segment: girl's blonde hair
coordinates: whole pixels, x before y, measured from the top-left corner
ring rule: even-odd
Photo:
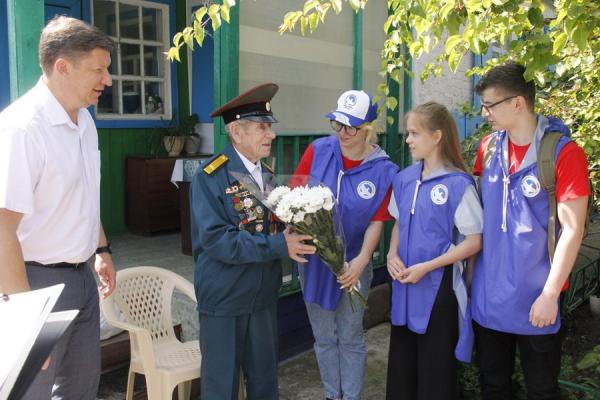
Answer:
[[[458,136],[458,130],[454,119],[448,110],[445,106],[435,102],[427,102],[416,107],[407,114],[404,119],[405,128],[409,115],[418,115],[420,123],[428,130],[432,132],[438,130],[442,132],[440,143],[440,154],[445,165],[466,172],[468,172],[461,152],[461,148]]]

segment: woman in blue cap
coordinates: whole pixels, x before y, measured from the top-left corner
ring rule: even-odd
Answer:
[[[350,90],[345,92],[338,98],[336,110],[326,115],[336,135],[315,140],[305,151],[296,170],[295,175],[307,175],[327,185],[336,197],[346,240],[346,260],[349,268],[338,279],[317,256],[307,256],[308,262],[300,267],[300,272],[304,297],[315,340],[315,351],[327,399],[357,400],[361,397],[366,361],[366,353],[362,325],[364,310],[358,301],[356,312],[352,311],[348,297],[343,295],[343,288],[357,286],[366,299],[372,278],[372,254],[378,245],[385,220],[392,220],[386,209],[389,201],[391,181],[399,169],[376,143],[376,136],[373,122],[377,116],[377,106],[369,95],[363,91]]]
[[[390,212],[397,220],[393,228],[388,257],[388,270],[392,278],[392,324],[390,340],[386,399],[391,400],[456,399],[456,359],[469,363],[471,357],[473,337],[466,286],[460,261],[468,258],[480,251],[483,215],[472,177],[467,172],[461,155],[456,124],[445,106],[431,102],[418,106],[407,115],[406,124],[407,133],[406,142],[413,158],[418,162],[402,171],[394,177]]]

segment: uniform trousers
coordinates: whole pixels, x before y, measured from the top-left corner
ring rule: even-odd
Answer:
[[[200,314],[200,334],[199,338],[202,357],[201,368],[201,400],[237,400],[239,385],[239,372],[242,368],[246,381],[246,390],[247,400],[278,400],[278,377],[277,372],[278,350],[277,303],[264,309],[240,316],[222,317]]]
[[[440,286],[431,313],[426,332],[422,334],[414,333],[405,326],[391,326],[386,395],[387,400],[432,400],[457,399],[457,363],[454,352],[459,337],[458,312],[458,304],[452,287],[453,267],[446,265]]]
[[[513,398],[512,387],[512,377],[514,369],[516,347],[518,346],[521,366],[523,371],[528,400],[560,400],[560,390],[558,384],[558,377],[560,370],[562,337],[563,335],[561,331],[555,334],[537,335],[520,335],[498,331],[484,327],[474,322],[476,358],[480,372],[480,384],[484,400],[509,400]]]
[[[71,310],[81,310],[57,344],[51,354],[49,368],[40,371],[23,399],[40,400],[38,399],[92,400],[96,399],[100,376],[99,302],[98,287],[89,263],[76,269],[72,268],[58,268],[42,267],[26,265],[26,270],[31,289],[37,289],[63,283],[65,286],[52,312]]]

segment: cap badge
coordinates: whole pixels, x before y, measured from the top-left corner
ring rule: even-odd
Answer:
[[[352,95],[347,96],[344,101],[344,107],[348,109],[349,109],[353,108],[356,104],[357,103],[357,99],[355,95],[354,94],[350,94]]]
[[[270,102],[266,102],[265,105],[266,111],[271,111],[271,109]]]

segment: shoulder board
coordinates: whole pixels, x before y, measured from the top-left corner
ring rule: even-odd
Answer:
[[[270,165],[263,161],[261,161],[262,166],[269,172],[272,174],[274,173],[274,171],[272,167]]]
[[[228,161],[228,157],[226,156],[227,155],[221,154],[214,159],[206,165],[203,169],[203,171],[209,175],[210,175],[216,171],[221,167]]]

